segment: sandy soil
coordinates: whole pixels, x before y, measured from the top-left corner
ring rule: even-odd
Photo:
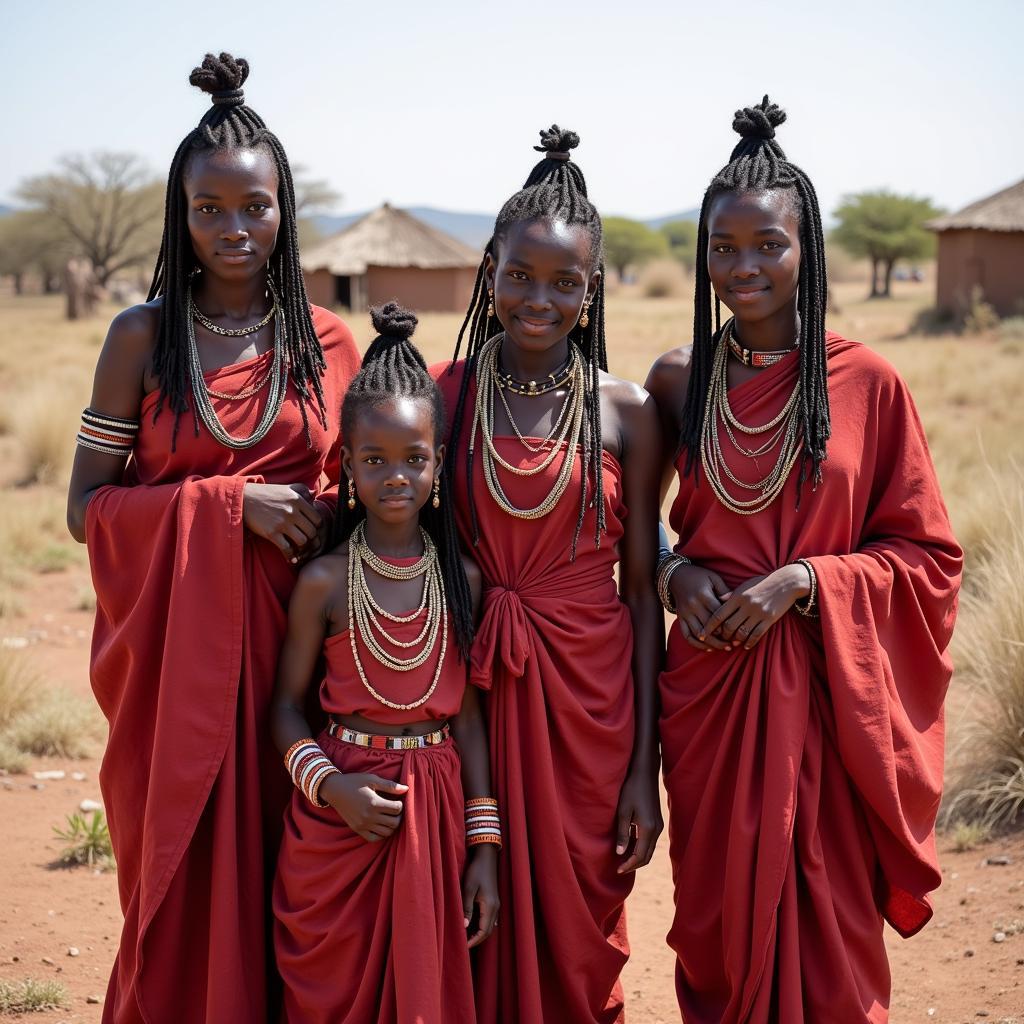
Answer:
[[[15,1018],[49,1024],[98,1024],[102,1000],[121,925],[114,875],[50,867],[62,846],[51,831],[86,798],[98,799],[97,761],[58,762],[38,759],[27,774],[0,779],[0,811],[7,830],[0,873],[0,981],[58,978],[69,990],[68,1008]],[[936,917],[924,932],[908,942],[888,935],[894,978],[891,1024],[986,1022],[990,1024],[1024,1024],[1024,836],[960,854],[943,845],[944,886],[936,893]],[[74,567],[66,572],[34,577],[22,596],[26,615],[0,621],[0,638],[27,638],[38,669],[49,681],[79,693],[88,693],[87,668],[91,613],[76,610],[77,596],[88,584],[85,570]],[[633,955],[624,976],[629,1019],[634,1024],[668,1024],[679,1020],[673,993],[673,960],[663,941],[671,914],[671,884],[665,842],[649,868],[642,872],[628,909]],[[67,779],[36,784],[31,771],[64,768]],[[85,773],[85,780],[72,780],[72,771]],[[1004,942],[993,941],[998,930],[1006,935]],[[1008,858],[1008,864],[989,864],[992,859]]]

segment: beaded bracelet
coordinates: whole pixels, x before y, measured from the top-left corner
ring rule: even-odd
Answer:
[[[120,457],[126,457],[131,454],[141,422],[98,412],[88,407],[81,414],[81,425],[75,441],[78,446]]]
[[[480,797],[466,801],[465,810],[465,829],[467,846],[493,844],[501,848],[502,840],[500,821],[498,813],[498,801],[492,798]]]
[[[675,602],[670,589],[671,578],[677,568],[682,565],[691,565],[692,563],[687,557],[677,553],[671,552],[661,557],[657,568],[656,581],[658,596],[665,610],[671,614],[676,612]]]
[[[293,744],[287,752],[284,759],[285,765],[295,785],[314,806],[326,808],[327,804],[319,799],[319,789],[324,780],[330,775],[339,772],[312,737],[306,737]]]
[[[794,563],[803,566],[809,574],[810,590],[808,595],[802,604],[800,599],[794,602],[793,606],[798,613],[806,617],[818,617],[814,610],[817,596],[817,580],[815,571],[812,564],[807,559],[796,559]]]

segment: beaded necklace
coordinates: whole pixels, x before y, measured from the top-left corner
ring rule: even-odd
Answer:
[[[448,639],[448,620],[446,598],[436,547],[426,531],[420,528],[425,553],[412,566],[394,566],[373,552],[365,539],[365,519],[357,524],[349,540],[348,577],[349,631],[352,654],[360,678],[367,691],[381,704],[394,710],[410,710],[419,707],[429,699],[437,687],[446,654]],[[431,684],[424,694],[414,702],[403,704],[390,701],[375,689],[368,679],[360,657],[356,637],[357,631],[366,648],[385,669],[398,672],[412,671],[427,662],[436,648],[439,632],[441,637],[441,648]],[[424,577],[423,589],[419,607],[409,615],[396,615],[383,609],[371,593],[364,573],[367,566],[378,575],[390,580],[409,580]],[[396,623],[409,623],[426,608],[424,627],[413,641],[399,641],[388,632],[384,620]],[[381,639],[392,646],[407,650],[422,644],[420,651],[408,657],[397,657],[382,645]]]
[[[799,377],[789,398],[780,412],[767,423],[752,427],[741,422],[732,411],[728,397],[728,359],[733,323],[731,319],[726,325],[716,348],[705,410],[701,441],[701,461],[706,475],[719,501],[732,511],[742,515],[752,515],[768,507],[780,494],[801,450],[802,440],[799,430],[799,409],[801,390]],[[768,474],[753,484],[742,481],[730,470],[721,447],[719,421],[733,447],[741,455],[750,459],[766,454],[778,445],[779,449],[775,464]],[[723,476],[735,486],[750,492],[760,492],[757,497],[747,500],[735,497],[729,493]],[[768,438],[757,447],[749,448],[740,443],[734,431],[750,437],[769,434]]]
[[[479,355],[477,365],[477,390],[469,443],[469,458],[473,458],[478,428],[483,438],[482,465],[485,481],[492,498],[508,515],[525,520],[539,519],[549,514],[567,489],[575,462],[576,445],[586,441],[584,420],[587,377],[586,365],[576,345],[571,346],[569,386],[564,403],[548,436],[537,446],[530,444],[518,429],[502,393],[501,378],[497,358],[503,335],[498,335],[485,344]],[[522,509],[514,505],[504,492],[497,474],[497,465],[516,476],[528,477],[539,474],[553,464],[560,453],[562,461],[557,477],[546,497],[534,508]],[[501,456],[494,443],[494,393],[500,396],[518,439],[530,451],[536,454],[548,447],[547,455],[535,466],[524,468],[512,465]]]
[[[188,369],[195,408],[200,418],[215,439],[224,446],[237,450],[252,447],[265,438],[276,420],[282,406],[287,386],[287,371],[284,365],[283,318],[279,315],[273,316],[275,325],[272,364],[265,379],[252,387],[234,395],[209,390],[204,379],[196,339],[193,315],[188,318]],[[228,432],[219,419],[210,400],[210,395],[231,400],[249,397],[268,384],[270,390],[266,406],[254,432],[247,437],[238,438]],[[268,277],[267,285],[272,297],[272,314],[279,311],[279,301],[273,286]],[[195,304],[189,296],[190,311],[195,313]]]

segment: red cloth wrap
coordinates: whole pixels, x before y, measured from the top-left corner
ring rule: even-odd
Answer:
[[[285,1020],[291,1024],[474,1024],[473,991],[461,892],[461,874],[465,863],[464,804],[458,752],[452,740],[420,750],[390,751],[365,748],[329,737],[325,732],[318,739],[323,750],[343,773],[369,773],[407,785],[402,823],[391,839],[370,843],[352,831],[331,807],[317,809],[296,790],[287,811],[274,894],[276,954],[285,986]]]
[[[141,430],[122,485],[99,488],[88,505],[86,533],[97,605],[91,664],[91,684],[111,729],[99,777],[117,863],[124,928],[104,1007],[104,1022],[263,1021],[267,1016],[269,883],[290,783],[268,736],[267,713],[294,572],[276,547],[246,532],[242,519],[243,488],[247,482],[304,483],[315,493],[321,489],[325,470],[337,479],[339,403],[359,361],[348,327],[329,312],[314,308],[314,322],[328,361],[324,382],[328,427],[322,428],[309,408],[312,449],[306,446],[299,404],[292,385],[275,426],[258,445],[238,452],[218,445],[204,428],[195,436],[190,412],[182,415],[175,451],[170,450],[174,416],[166,407],[154,423],[155,394],[143,400]],[[237,435],[253,430],[267,397],[267,390],[242,402],[213,401],[226,427]],[[218,389],[238,392],[266,372],[269,353],[204,375]]]
[[[752,652],[702,653],[688,646],[677,627],[671,631],[666,669],[661,678],[662,738],[676,904],[669,942],[677,954],[677,995],[687,1024],[749,1024],[887,1020],[890,980],[882,936],[882,916],[905,936],[920,929],[932,914],[927,894],[941,882],[933,837],[943,770],[943,701],[952,668],[946,650],[954,622],[962,556],[952,535],[922,430],[909,393],[893,369],[870,349],[830,333],[827,340],[833,433],[818,490],[807,487],[797,510],[795,470],[780,497],[764,512],[741,518],[720,504],[705,480],[682,475],[671,519],[680,539],[677,549],[733,586],[799,558],[809,558],[817,573],[819,621],[787,613]],[[795,355],[728,392],[734,411],[747,423],[764,423],[781,408],[796,379]],[[723,433],[722,446],[736,475],[750,474]]]
[[[549,516],[531,521],[514,519],[501,510],[486,488],[477,447],[473,485],[481,535],[477,547],[472,547],[466,478],[466,444],[472,413],[472,391],[458,452],[449,453],[446,465],[455,473],[459,527],[465,543],[482,569],[486,590],[471,676],[476,685],[492,686],[487,700],[493,783],[502,818],[504,845],[499,865],[501,919],[493,935],[479,949],[475,971],[478,1019],[485,1024],[583,1024],[621,1020],[623,1003],[619,974],[628,956],[624,904],[633,876],[616,874],[616,808],[633,746],[632,624],[619,596],[613,574],[626,511],[621,497],[621,469],[608,453],[602,465],[608,529],[599,549],[594,546],[594,509],[587,509],[575,562],[570,562],[570,546],[579,510],[580,458],[568,489]],[[559,463],[526,479],[498,469],[506,492],[521,508],[536,505],[551,488]],[[444,367],[434,368],[450,411],[454,409],[462,365],[450,376]],[[498,439],[505,459],[526,467],[535,460],[514,437]]]

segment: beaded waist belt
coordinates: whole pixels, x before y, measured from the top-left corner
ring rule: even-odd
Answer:
[[[332,718],[327,730],[329,735],[341,741],[375,749],[398,750],[418,749],[443,743],[450,737],[450,726],[446,723],[438,730],[426,734],[410,736],[397,736],[377,734],[361,733],[346,727]]]

